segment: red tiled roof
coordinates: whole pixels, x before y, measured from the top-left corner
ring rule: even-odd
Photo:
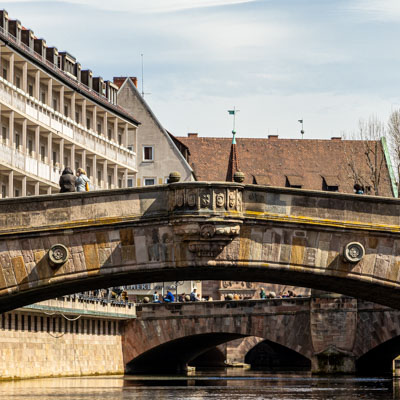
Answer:
[[[340,192],[354,193],[355,178],[348,165],[350,160],[354,160],[358,170],[366,181],[370,182],[368,168],[364,151],[366,142],[354,140],[319,140],[297,139],[277,139],[236,138],[238,158],[240,162],[240,169],[245,175],[245,183],[254,183],[275,186],[286,186],[288,180],[290,185],[299,186],[305,189],[322,190],[324,185],[334,186],[338,184]],[[190,163],[199,181],[225,181],[230,156],[231,138],[215,138],[190,136],[177,138],[190,149]],[[391,183],[388,168],[384,162],[380,186],[379,195],[392,196]],[[383,154],[381,142],[374,142],[367,143],[377,143],[381,158]]]

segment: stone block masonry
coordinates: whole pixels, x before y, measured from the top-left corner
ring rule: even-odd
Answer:
[[[67,308],[71,302],[53,300],[0,315],[0,379],[16,379],[45,377],[124,374],[124,367],[122,354],[121,329],[122,319],[131,318],[134,314],[134,310],[122,309],[110,310],[110,306],[105,307],[105,312],[98,311],[96,306],[92,305],[88,307],[81,303],[75,304],[75,307]]]

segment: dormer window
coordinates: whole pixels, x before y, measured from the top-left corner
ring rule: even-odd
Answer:
[[[288,175],[287,174],[286,179],[285,187],[293,188],[297,188],[301,189],[303,185],[304,178],[301,176],[292,175]]]
[[[326,191],[337,192],[339,191],[339,178],[336,176],[322,176],[322,190]]]

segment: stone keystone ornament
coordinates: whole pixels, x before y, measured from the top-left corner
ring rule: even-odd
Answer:
[[[55,269],[61,266],[67,261],[69,253],[67,248],[64,245],[60,244],[54,244],[50,249],[48,253],[49,263],[52,268]]]
[[[351,263],[356,263],[360,261],[364,256],[365,254],[365,250],[362,244],[358,242],[351,242],[346,245],[344,249],[344,256],[345,260]]]

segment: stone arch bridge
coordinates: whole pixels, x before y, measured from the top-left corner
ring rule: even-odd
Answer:
[[[392,373],[392,360],[400,354],[400,311],[344,296],[232,301],[202,302],[139,305],[137,309],[137,319],[126,322],[122,335],[122,349],[126,372],[131,373],[181,372],[185,370],[189,362],[221,344],[238,338],[249,337],[256,337],[255,345],[264,340],[295,353],[308,362],[309,368],[316,373]],[[240,361],[245,361],[246,353],[252,348],[247,348]]]
[[[400,202],[396,199],[225,183],[191,182],[149,187],[0,200],[0,313],[41,300],[79,291],[124,284],[160,281],[212,279],[282,283],[330,291],[354,296],[393,307],[400,307],[400,243],[399,238],[400,220]],[[354,242],[359,244],[350,248],[346,260],[343,255],[348,245]]]

